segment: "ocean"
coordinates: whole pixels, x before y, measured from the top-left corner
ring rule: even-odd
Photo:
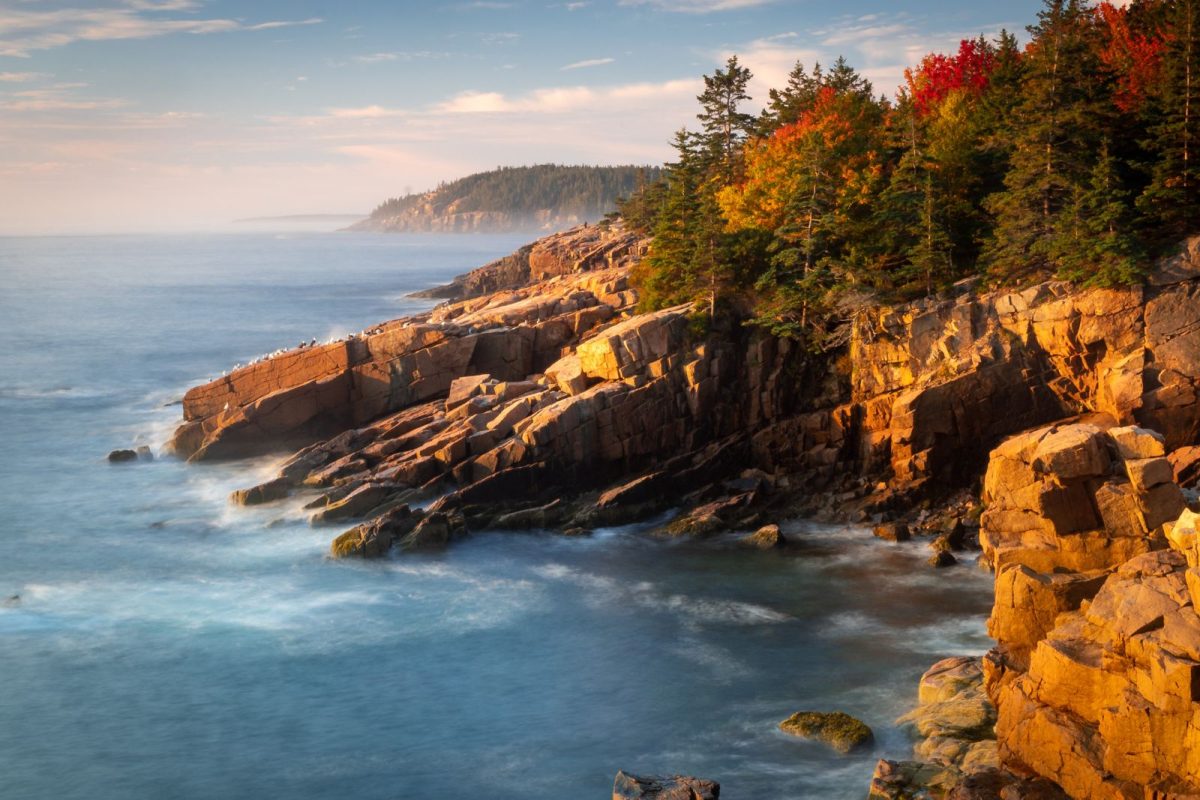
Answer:
[[[782,529],[804,545],[788,553],[739,550],[728,536],[705,541],[662,541],[648,534],[654,524],[601,530],[583,539],[540,533],[477,532],[442,554],[397,556],[374,562],[334,562],[326,553],[339,528],[311,528],[297,499],[252,510],[229,505],[228,493],[272,476],[279,458],[191,466],[163,456],[150,463],[108,465],[109,450],[148,444],[157,454],[180,416],[179,399],[187,388],[278,348],[341,336],[431,305],[405,296],[515,250],[522,236],[418,236],[255,231],[235,234],[0,238],[0,500],[0,598],[20,597],[0,607],[0,798],[403,798],[407,800],[608,798],[615,773],[684,773],[719,780],[724,798],[862,798],[876,758],[909,756],[909,740],[891,722],[915,703],[918,676],[938,657],[984,652],[992,581],[969,561],[944,571],[928,568],[922,543],[881,544],[865,528],[786,521]],[[876,749],[847,758],[776,731],[777,722],[799,709],[847,711],[876,729]]]

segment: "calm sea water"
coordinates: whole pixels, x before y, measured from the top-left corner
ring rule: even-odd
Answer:
[[[176,401],[187,387],[277,347],[339,335],[427,307],[403,296],[514,249],[517,238],[253,234],[238,235],[0,239],[0,598],[20,595],[19,606],[0,609],[0,798],[521,798],[608,797],[615,770],[689,773],[719,779],[728,798],[862,798],[875,758],[907,756],[907,741],[889,722],[914,702],[917,677],[936,657],[983,650],[990,581],[972,566],[933,572],[920,545],[878,545],[863,530],[790,523],[784,529],[808,543],[799,555],[737,551],[727,541],[664,543],[635,528],[604,530],[587,539],[482,532],[443,554],[361,563],[333,563],[325,554],[336,529],[309,529],[297,502],[253,511],[230,507],[227,492],[273,474],[270,459],[191,468],[171,460],[112,467],[103,458],[113,448],[145,443],[158,449],[179,417]],[[874,752],[847,758],[776,732],[776,723],[797,709],[848,710],[874,726],[881,741]]]

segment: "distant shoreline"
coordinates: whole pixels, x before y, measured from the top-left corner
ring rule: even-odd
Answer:
[[[335,222],[356,221],[364,219],[369,214],[298,214],[296,215],[268,216],[245,218],[233,220],[233,224],[273,223],[280,222]]]

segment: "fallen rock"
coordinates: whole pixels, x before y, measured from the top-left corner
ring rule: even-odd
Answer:
[[[719,800],[720,792],[720,784],[713,781],[684,776],[660,777],[638,777],[619,770],[615,778],[612,796],[613,800]]]
[[[110,463],[126,463],[138,460],[138,455],[135,450],[127,449],[118,449],[112,451],[108,454],[107,459]]]
[[[785,732],[799,737],[821,741],[828,744],[840,753],[847,754],[870,745],[874,742],[873,732],[865,723],[843,712],[823,712],[801,711],[794,714],[779,724],[779,728]]]

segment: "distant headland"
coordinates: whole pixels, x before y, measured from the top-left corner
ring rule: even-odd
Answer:
[[[354,231],[457,233],[550,232],[597,220],[615,210],[618,199],[631,196],[660,177],[660,168],[645,166],[566,166],[546,164],[524,167],[509,167],[478,173],[443,184],[429,192],[409,194],[383,202],[371,214],[347,228]]]

